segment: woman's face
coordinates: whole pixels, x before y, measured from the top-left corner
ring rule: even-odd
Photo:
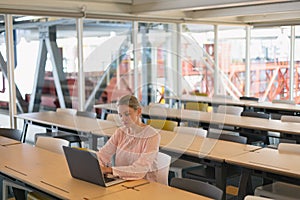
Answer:
[[[140,108],[136,110],[126,105],[119,105],[118,108],[118,113],[122,123],[123,123],[123,125],[127,127],[131,127],[132,125],[140,123],[139,122],[139,121],[141,113],[141,108]]]

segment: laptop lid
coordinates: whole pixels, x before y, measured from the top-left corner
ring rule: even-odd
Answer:
[[[116,177],[113,181],[111,178],[110,182],[106,183],[96,154],[92,152],[87,151],[74,148],[66,146],[63,146],[64,153],[68,164],[69,170],[70,172],[72,177],[92,183],[99,185],[104,187],[109,186],[125,181],[125,180],[118,178],[116,181]]]

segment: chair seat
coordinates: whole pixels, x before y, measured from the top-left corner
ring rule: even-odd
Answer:
[[[70,144],[73,143],[78,143],[78,144],[81,148],[81,142],[84,141],[88,141],[88,138],[83,136],[80,136],[76,134],[69,133],[58,131],[56,132],[39,133],[36,133],[35,136],[35,141],[38,139],[36,138],[41,136],[44,137],[51,137],[64,139],[70,142]]]
[[[182,159],[177,159],[177,160],[172,162],[170,166],[170,171],[175,173],[175,177],[183,178],[182,177],[182,173],[183,171],[200,167],[201,168],[204,166],[198,163],[193,162],[184,160]]]
[[[73,134],[71,135],[72,134],[68,134],[64,135],[58,135],[53,137],[55,138],[59,138],[67,140],[71,143],[81,142],[84,141],[88,141],[88,137],[87,139],[86,137]]]
[[[212,183],[215,183],[215,169],[213,167],[209,167],[209,166],[207,167],[203,167],[200,169],[198,168],[186,171],[183,172],[183,177],[186,178],[205,181]]]
[[[274,183],[262,186],[257,187],[255,190],[255,196],[260,196],[264,197],[277,199],[294,200],[299,199],[300,193],[300,187],[296,185],[286,183],[282,182],[274,182]]]
[[[215,172],[215,168],[210,166],[206,166],[208,167],[197,168],[189,170],[183,172],[183,177],[197,180],[206,181],[211,183],[215,183],[216,181]],[[238,167],[231,167],[230,170],[226,171],[228,172],[227,177],[233,177],[240,173],[241,169]]]

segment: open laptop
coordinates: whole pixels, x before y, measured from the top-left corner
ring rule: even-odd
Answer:
[[[92,152],[78,149],[66,146],[63,146],[64,153],[68,164],[69,170],[71,174],[72,177],[92,183],[105,187],[111,186],[125,181],[126,180],[116,177],[111,177],[113,176],[108,177],[106,174],[104,175],[101,170],[98,159],[96,154]]]

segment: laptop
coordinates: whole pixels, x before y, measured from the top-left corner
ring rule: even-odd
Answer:
[[[68,164],[69,170],[71,174],[72,177],[75,178],[95,184],[105,187],[111,186],[125,181],[125,180],[118,177],[115,177],[109,174],[107,175],[102,173],[100,165],[96,154],[92,152],[66,146],[63,146],[64,153]]]

